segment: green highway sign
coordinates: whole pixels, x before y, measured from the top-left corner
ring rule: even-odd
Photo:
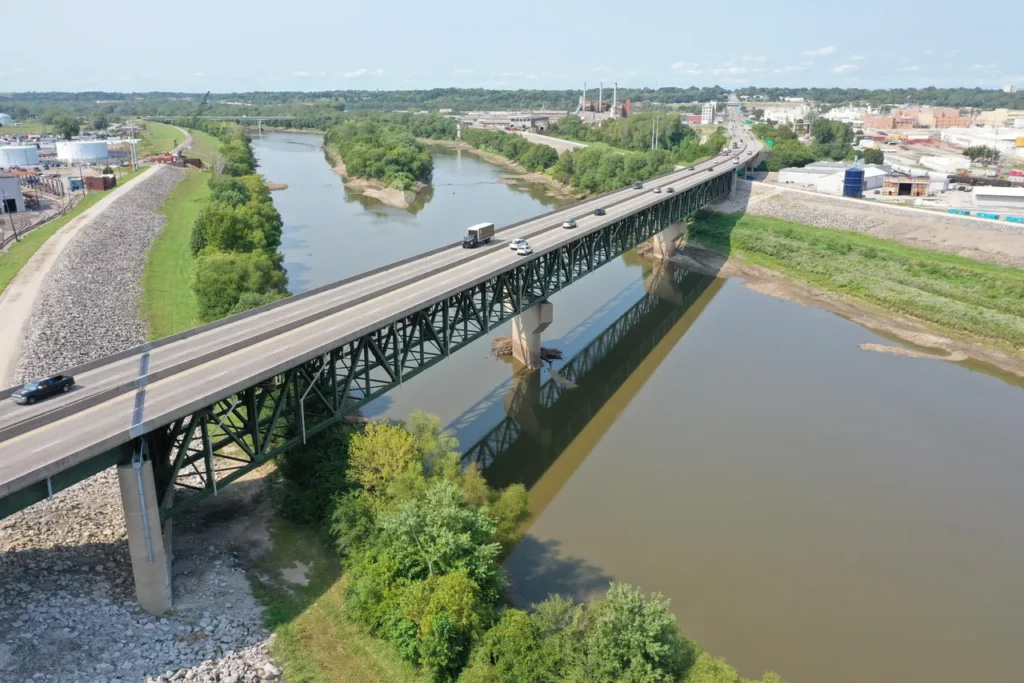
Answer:
[[[764,142],[766,146],[770,147],[774,146],[774,140],[768,140]]]

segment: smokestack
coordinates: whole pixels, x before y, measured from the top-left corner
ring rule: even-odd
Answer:
[[[602,112],[603,98],[603,82],[599,82],[599,99],[597,111],[600,113]]]
[[[617,101],[617,82],[615,82],[613,86],[613,97],[612,114],[613,118],[618,118]]]
[[[583,87],[583,97],[581,111],[585,111],[586,109],[586,105],[587,87],[586,82],[584,82]]]

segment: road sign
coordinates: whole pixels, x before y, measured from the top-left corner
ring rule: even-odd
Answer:
[[[765,140],[765,145],[769,147],[773,147],[775,143],[774,144],[774,140],[767,140],[766,142]]]

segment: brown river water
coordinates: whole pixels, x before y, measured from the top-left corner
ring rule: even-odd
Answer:
[[[488,340],[481,340],[369,406],[368,415],[400,419],[418,407],[440,415],[457,435],[468,458],[480,463],[493,484],[524,482],[530,491],[534,514],[525,539],[506,562],[516,603],[526,606],[554,592],[585,597],[600,595],[611,579],[628,582],[671,598],[682,632],[752,677],[773,669],[791,683],[887,681],[941,683],[1024,681],[1024,661],[1016,647],[1024,628],[1024,397],[1022,383],[980,366],[863,351],[859,343],[894,343],[836,315],[752,292],[740,282],[651,266],[629,254],[553,297],[555,321],[545,333],[545,345],[563,350],[564,358],[533,374],[515,373],[511,363],[490,357]],[[289,188],[272,196],[285,221],[284,257],[295,293],[457,239],[464,227],[487,219],[503,225],[554,208],[541,187],[499,183],[503,170],[468,154],[435,150],[435,191],[407,212],[348,193],[324,159],[316,136],[273,133],[255,144],[263,174]]]

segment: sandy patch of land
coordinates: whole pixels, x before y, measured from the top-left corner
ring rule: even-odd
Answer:
[[[333,150],[325,146],[327,153],[333,164],[333,170],[344,178],[346,188],[378,200],[385,204],[396,208],[407,209],[414,203],[419,193],[426,189],[428,185],[417,182],[415,191],[411,192],[389,187],[379,181],[372,179],[350,176],[343,161]]]

